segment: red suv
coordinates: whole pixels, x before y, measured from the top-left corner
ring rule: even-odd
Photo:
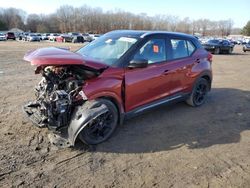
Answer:
[[[186,34],[167,32],[141,31],[132,31],[123,30],[109,32],[75,52],[72,52],[66,49],[52,47],[39,49],[27,53],[23,58],[37,67],[34,73],[42,75],[42,79],[36,88],[36,100],[25,105],[24,110],[31,120],[39,127],[47,127],[52,130],[58,135],[56,144],[66,143],[73,146],[78,139],[87,144],[98,144],[108,139],[114,131],[118,124],[122,123],[124,119],[137,115],[160,105],[180,101],[185,101],[192,106],[201,106],[205,101],[207,92],[211,89],[212,75],[211,67],[212,55],[204,49],[195,37]]]
[[[6,39],[9,40],[10,39],[15,40],[16,38],[14,33],[12,32],[7,32],[6,35]]]

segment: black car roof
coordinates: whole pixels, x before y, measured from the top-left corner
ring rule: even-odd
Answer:
[[[187,34],[176,32],[159,31],[152,31],[136,30],[116,30],[114,31],[108,32],[107,35],[112,34],[112,35],[123,36],[139,38],[143,38],[147,36],[156,35],[166,35],[174,37],[180,37],[191,38],[195,38],[194,36]]]

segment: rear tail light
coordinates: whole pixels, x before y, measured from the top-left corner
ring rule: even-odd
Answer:
[[[208,56],[207,58],[210,63],[212,63],[212,58],[213,56],[209,51]]]

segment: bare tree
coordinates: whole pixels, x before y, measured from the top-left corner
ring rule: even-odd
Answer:
[[[193,34],[198,33],[204,36],[209,35],[225,36],[231,34],[233,27],[233,21],[230,19],[226,20],[214,21],[207,19],[192,20],[188,17],[181,19],[179,17],[172,15],[157,15],[153,17],[148,16],[147,13],[135,14],[118,9],[110,11],[103,11],[100,7],[95,8],[85,5],[79,7],[75,7],[67,5],[64,5],[58,8],[54,14],[44,15],[31,14],[27,16],[26,23],[25,21],[26,15],[24,11],[12,8],[6,9],[0,9],[0,29],[9,29],[13,27],[25,28],[33,32],[62,32],[60,33],[73,32],[105,33],[112,30],[125,29],[148,30],[157,30],[176,31]]]

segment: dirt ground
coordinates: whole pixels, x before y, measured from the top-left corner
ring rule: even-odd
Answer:
[[[69,46],[73,49],[77,49],[82,44],[64,44],[44,42],[35,43],[8,41],[10,42],[0,42],[0,187],[116,187],[211,187],[250,187],[250,52],[243,53],[240,46],[236,46],[233,55],[214,55],[213,60],[214,81],[212,90],[209,94],[207,102],[202,107],[196,108],[189,107],[184,102],[167,107],[163,107],[125,122],[108,141],[95,147],[79,146],[75,148],[58,149],[49,143],[48,130],[35,127],[23,114],[21,108],[22,104],[34,97],[33,90],[35,84],[40,80],[40,76],[36,76],[33,71],[34,67],[22,60],[23,56],[28,50],[46,46]]]

